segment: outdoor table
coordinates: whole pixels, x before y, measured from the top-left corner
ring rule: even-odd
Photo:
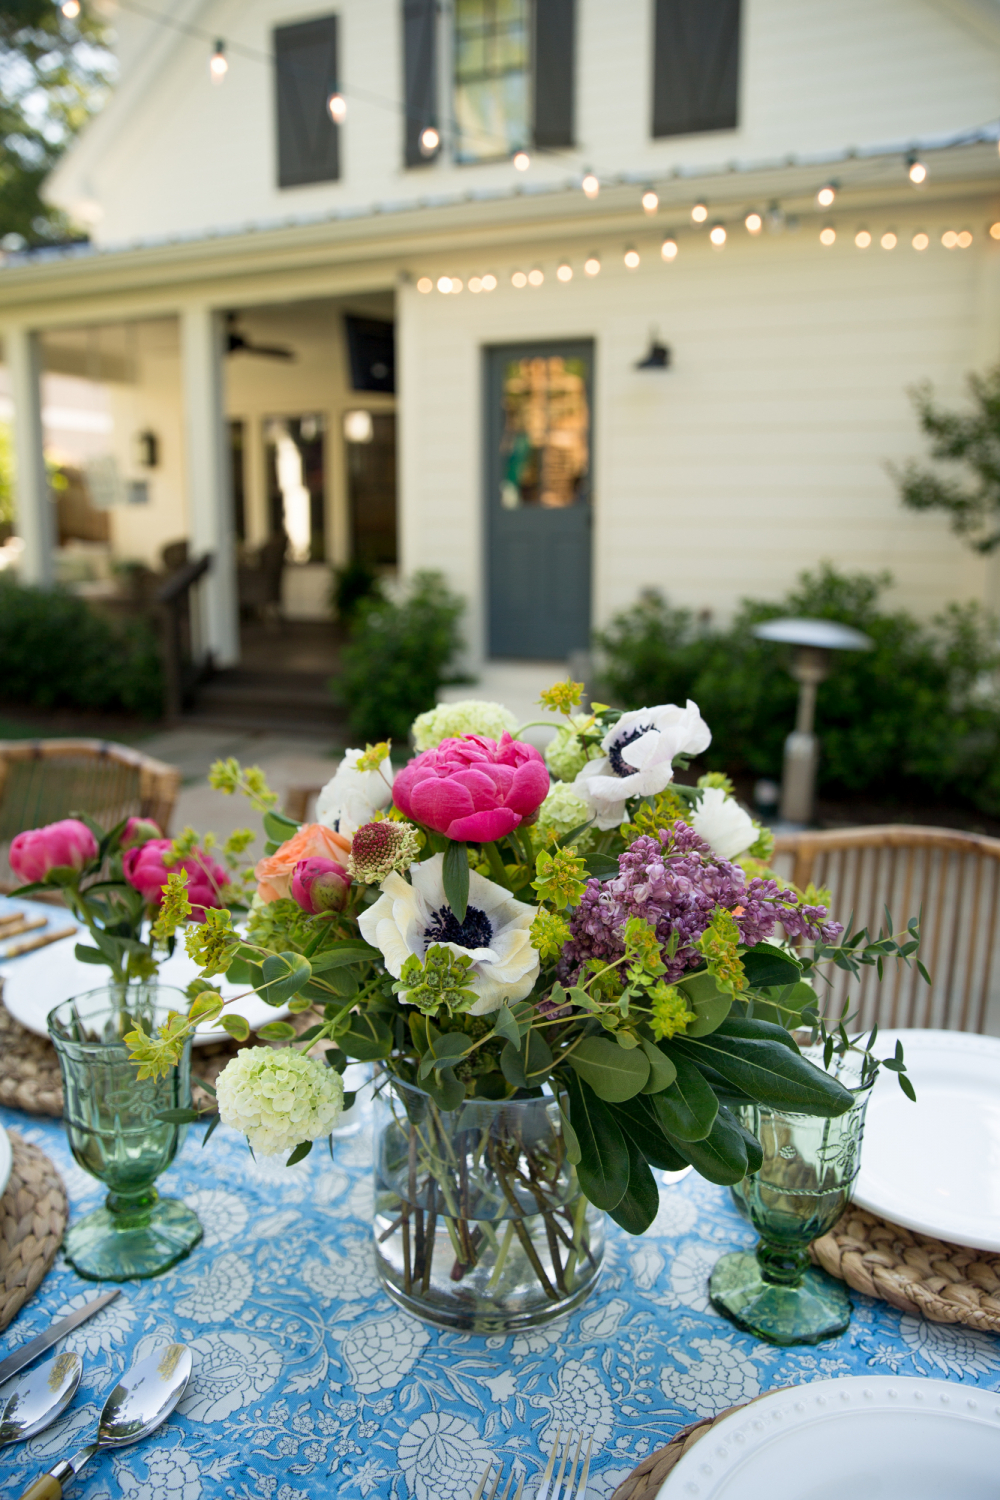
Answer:
[[[296,1167],[251,1156],[242,1137],[220,1127],[203,1151],[196,1126],[158,1188],[190,1203],[204,1223],[204,1239],[187,1260],[155,1280],[126,1283],[119,1298],[64,1342],[86,1361],[81,1388],[66,1417],[38,1438],[0,1453],[0,1490],[6,1497],[88,1439],[108,1390],[133,1361],[168,1340],[182,1340],[194,1350],[194,1375],[177,1415],[141,1445],[92,1460],[70,1493],[78,1500],[297,1500],[317,1496],[468,1500],[490,1455],[526,1468],[528,1498],[558,1426],[595,1434],[590,1497],[604,1500],[644,1456],[686,1424],[783,1385],[854,1374],[936,1377],[987,1390],[1000,1389],[1000,1340],[959,1326],[933,1324],[852,1292],[855,1314],[847,1334],[819,1346],[782,1349],[760,1343],[719,1317],[707,1303],[706,1280],[719,1255],[756,1242],[728,1192],[693,1175],[662,1188],[659,1216],[643,1238],[631,1238],[611,1223],[600,1289],[575,1315],[507,1338],[436,1331],[396,1308],[381,1291],[372,1266],[370,1137],[367,1127],[334,1145],[332,1160],[323,1141]],[[60,1259],[0,1341],[5,1354],[99,1292]],[[61,1123],[0,1110],[0,1120],[49,1153],[67,1186],[72,1220],[99,1204],[103,1188],[72,1162]]]

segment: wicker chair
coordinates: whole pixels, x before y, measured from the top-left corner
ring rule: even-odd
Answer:
[[[802,889],[811,882],[832,892],[834,912],[857,929],[865,925],[874,936],[885,923],[884,908],[888,906],[897,933],[914,914],[922,917],[921,957],[933,980],[928,986],[915,969],[889,964],[881,986],[873,970],[865,970],[859,982],[838,970],[823,1006],[828,1015],[838,1015],[847,994],[859,1029],[877,1023],[883,1027],[929,1027],[973,1031],[995,1030],[998,1017],[989,1015],[1000,1002],[1000,974],[994,979],[1000,890],[1000,839],[928,827],[886,825],[778,836],[775,847],[775,867]]]
[[[0,891],[13,888],[17,883],[9,867],[8,852],[11,840],[18,832],[66,817],[76,811],[85,812],[108,829],[130,814],[151,817],[167,833],[181,779],[179,770],[125,746],[91,739],[57,740],[0,741]]]

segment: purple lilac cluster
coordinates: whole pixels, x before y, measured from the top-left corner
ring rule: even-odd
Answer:
[[[828,920],[826,907],[804,905],[795,891],[782,889],[776,880],[755,877],[748,882],[741,868],[714,855],[709,845],[686,823],[679,821],[654,836],[640,835],[619,858],[619,875],[603,884],[592,878],[570,919],[571,938],[560,961],[560,979],[574,981],[582,965],[591,958],[616,959],[625,951],[619,935],[627,918],[640,915],[652,923],[664,949],[676,931],[679,937],[673,957],[666,960],[666,982],[674,982],[703,961],[694,944],[708,926],[716,906],[733,912],[743,945],[752,946],[770,936],[779,922],[788,936],[833,942],[844,931],[841,924]]]

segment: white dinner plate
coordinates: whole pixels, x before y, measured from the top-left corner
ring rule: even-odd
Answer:
[[[882,1069],[867,1109],[859,1175],[853,1197],[857,1204],[902,1226],[954,1243],[985,1250],[1000,1251],[1000,1040],[974,1034],[932,1030],[905,1030],[878,1034],[875,1051],[880,1056],[891,1056],[897,1036],[902,1041],[907,1071],[918,1097],[915,1105],[903,1095],[894,1075]]]
[[[841,1500],[847,1495],[881,1500],[996,1500],[1000,1490],[1000,1398],[993,1392],[942,1380],[863,1376],[819,1381],[773,1393],[721,1420],[679,1460],[658,1492],[659,1500]]]
[[[0,1125],[0,1197],[5,1190],[10,1176],[12,1166],[12,1150],[6,1130]]]
[[[77,940],[87,941],[86,930],[81,930],[80,934],[6,962],[0,968],[3,981],[3,1002],[7,1009],[26,1029],[42,1036],[47,1034],[47,1016],[50,1010],[65,1000],[107,983],[110,971],[105,968],[81,962],[74,955]],[[174,955],[160,964],[159,975],[160,983],[183,990],[200,973],[197,966],[179,945]],[[228,1013],[244,1015],[252,1030],[287,1015],[288,1007],[270,1007],[254,993],[226,1008]],[[201,1023],[192,1040],[198,1045],[225,1039],[227,1034],[217,1023]],[[207,982],[219,986],[225,999],[241,994],[246,987],[230,983],[220,976]]]

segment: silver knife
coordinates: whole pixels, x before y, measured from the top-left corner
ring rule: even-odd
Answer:
[[[0,1385],[24,1368],[68,1333],[86,1321],[120,1295],[120,1288],[115,1288],[85,1304],[58,1322],[53,1324],[43,1333],[19,1348],[0,1364]]]

